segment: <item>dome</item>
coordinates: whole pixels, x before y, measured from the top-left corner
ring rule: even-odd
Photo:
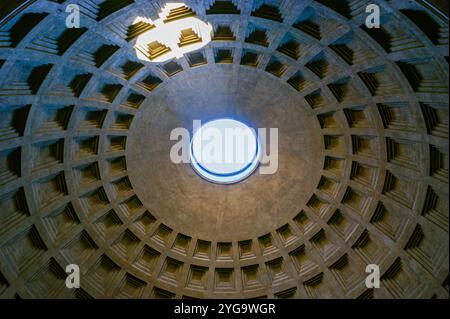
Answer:
[[[448,298],[449,247],[448,166],[448,14],[425,1],[275,0],[152,0],[37,0],[0,3],[0,298],[378,298]],[[252,155],[273,155],[271,172],[261,173],[267,165],[254,165],[233,183],[212,182],[190,163],[171,160],[171,152],[179,139],[171,135],[178,128],[193,138],[195,121],[205,124],[220,119],[232,119],[253,130],[264,129],[268,136],[255,138]],[[68,289],[65,284],[67,264],[80,267],[80,288]],[[380,269],[380,289],[366,286],[368,264]],[[367,7],[375,2],[380,11],[380,26],[369,25]]]

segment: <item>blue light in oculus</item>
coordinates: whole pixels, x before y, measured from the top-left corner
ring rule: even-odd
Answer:
[[[251,175],[258,165],[260,160],[261,149],[258,137],[254,129],[241,122],[231,119],[224,118],[211,121],[203,125],[195,131],[191,141],[190,154],[191,165],[198,174],[203,178],[211,182],[222,184],[230,184],[239,182]]]

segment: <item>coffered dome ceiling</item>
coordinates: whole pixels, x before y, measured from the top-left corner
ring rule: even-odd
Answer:
[[[285,0],[181,1],[115,0],[49,1],[28,1],[0,22],[0,298],[11,298],[448,298],[448,19],[414,1]],[[214,185],[200,178],[189,165],[170,162],[170,132],[179,126],[191,130],[193,119],[205,121],[222,117],[243,119],[253,127],[279,128],[279,169],[275,175],[255,174],[235,185]],[[76,263],[81,268],[81,289],[65,288],[65,266]],[[381,29],[365,28],[366,6],[374,2],[381,7]],[[81,29],[66,29],[66,6],[76,2],[81,8]],[[378,264],[381,271],[381,289],[366,289],[366,265]]]

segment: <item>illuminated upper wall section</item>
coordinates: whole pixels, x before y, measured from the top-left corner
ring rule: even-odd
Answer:
[[[175,58],[180,58],[185,54],[199,49],[205,46],[211,41],[212,25],[197,18],[194,11],[181,3],[168,3],[161,12],[158,19],[154,21],[140,17],[136,18],[133,24],[144,24],[148,25],[149,30],[141,35],[137,37],[135,48],[138,59],[153,62],[163,62]]]

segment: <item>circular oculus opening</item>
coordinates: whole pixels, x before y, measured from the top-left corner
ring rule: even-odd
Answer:
[[[211,182],[223,184],[229,184],[236,183],[245,179],[256,169],[259,163],[261,149],[257,135],[254,129],[241,122],[231,119],[218,119],[209,122],[201,126],[194,134],[191,142],[190,153],[190,158],[192,166],[197,173],[203,178]]]

